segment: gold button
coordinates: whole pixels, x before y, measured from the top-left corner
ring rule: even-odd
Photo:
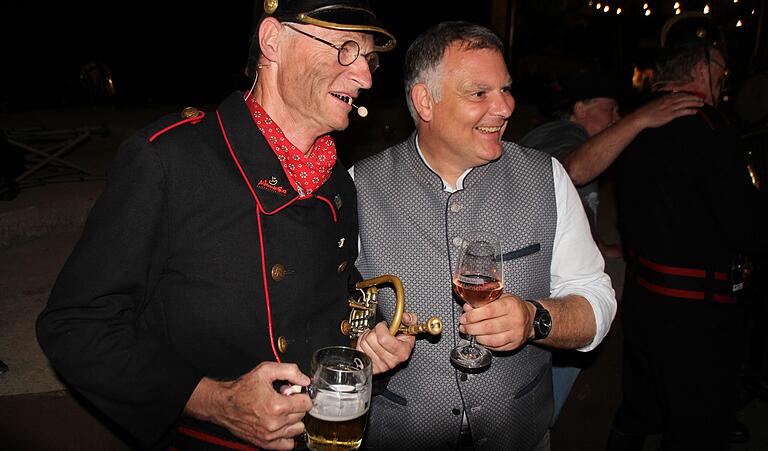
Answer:
[[[281,353],[285,353],[287,349],[288,344],[286,338],[283,336],[279,336],[277,342],[278,349]]]
[[[345,261],[344,261],[337,265],[337,273],[339,273],[339,274],[345,271],[347,267],[348,263]]]
[[[284,279],[286,273],[285,268],[282,264],[276,264],[272,266],[271,271],[271,276],[274,281],[279,282]]]
[[[197,108],[193,107],[187,107],[183,109],[181,113],[181,117],[184,119],[194,118],[198,117],[201,113]]]
[[[264,5],[264,12],[269,15],[273,14],[274,13],[278,6],[278,0],[265,0]]]

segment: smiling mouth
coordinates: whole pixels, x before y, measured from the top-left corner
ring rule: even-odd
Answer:
[[[502,130],[502,126],[493,127],[483,126],[479,126],[474,128],[476,129],[482,133],[496,133]]]
[[[347,105],[352,105],[352,103],[353,99],[349,96],[333,92],[330,92],[330,94],[343,102],[349,104]]]

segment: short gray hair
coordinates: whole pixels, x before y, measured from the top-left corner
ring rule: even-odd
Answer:
[[[430,28],[416,38],[405,54],[404,72],[405,90],[407,105],[413,120],[418,123],[418,115],[411,99],[411,92],[414,86],[419,83],[424,83],[435,101],[440,101],[440,92],[438,83],[440,74],[440,67],[446,50],[454,43],[460,42],[465,50],[488,49],[494,49],[503,54],[504,48],[502,41],[495,33],[486,27],[463,21],[450,21],[440,23]]]
[[[655,84],[662,85],[672,83],[684,83],[691,82],[694,78],[693,72],[697,63],[702,61],[709,62],[712,50],[719,50],[722,52],[718,47],[705,42],[687,42],[682,44],[663,49],[655,62],[654,79]]]

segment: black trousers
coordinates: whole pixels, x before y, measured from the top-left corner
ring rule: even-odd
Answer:
[[[737,407],[741,368],[746,347],[744,314],[740,305],[666,298],[647,291],[627,280],[621,304],[621,313],[624,327],[623,382],[623,399],[615,418],[608,449],[612,451],[642,449],[642,439],[649,434],[662,434],[662,446],[665,451],[692,450],[728,450],[728,434],[733,426]]]

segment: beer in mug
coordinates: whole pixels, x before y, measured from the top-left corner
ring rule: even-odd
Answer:
[[[304,420],[306,428],[308,449],[315,451],[338,451],[358,449],[361,445],[370,404],[372,367],[370,359],[363,353],[351,348],[341,347],[331,347],[317,350],[313,357],[313,372],[312,381],[309,391],[314,405]]]

